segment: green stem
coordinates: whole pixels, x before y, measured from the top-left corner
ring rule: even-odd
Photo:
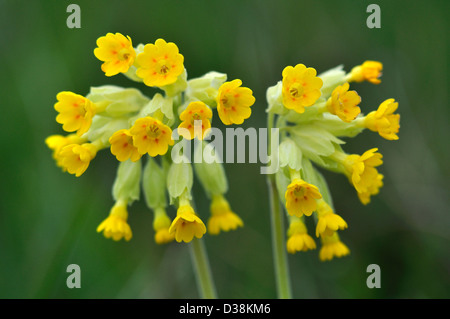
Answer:
[[[282,211],[280,207],[278,190],[276,186],[275,175],[270,173],[267,178],[270,202],[271,229],[272,235],[273,255],[278,299],[291,299],[292,297],[286,251],[284,225],[284,221]],[[271,131],[273,124],[274,115],[269,112],[268,119],[269,155],[271,155]]]
[[[194,238],[190,244],[189,242],[190,251],[196,277],[197,282],[199,289],[200,295],[202,299],[216,299],[217,297],[215,286],[213,280],[208,258],[204,244],[203,240]]]

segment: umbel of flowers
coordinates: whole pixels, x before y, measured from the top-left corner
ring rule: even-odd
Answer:
[[[155,233],[155,241],[160,244],[175,240],[179,242],[190,242],[194,237],[201,238],[209,230],[210,235],[244,226],[241,218],[233,212],[225,196],[228,185],[224,170],[219,161],[203,161],[193,165],[186,161],[174,161],[171,155],[175,142],[174,137],[181,137],[182,143],[195,139],[201,152],[208,144],[205,139],[211,127],[214,110],[225,125],[240,124],[251,115],[251,106],[256,102],[250,89],[242,86],[242,80],[227,81],[227,74],[210,72],[199,78],[188,79],[183,57],[176,44],[159,39],[152,43],[133,47],[131,39],[119,33],[110,33],[98,39],[94,54],[102,62],[101,69],[109,77],[122,73],[138,85],[159,88],[160,92],[148,97],[135,88],[125,88],[109,85],[91,88],[86,96],[67,91],[57,93],[55,109],[58,113],[56,120],[68,134],[48,136],[46,143],[53,152],[53,158],[62,170],[78,177],[84,173],[99,151],[108,149],[119,162],[117,173],[112,192],[115,203],[106,219],[98,226],[97,231],[114,240],[124,239],[128,241],[132,238],[132,231],[128,223],[128,206],[138,199],[142,188],[147,206],[154,212],[153,226]],[[211,201],[211,213],[206,226],[193,206],[192,187],[195,173]],[[176,207],[176,216],[172,220],[167,212],[168,204]]]
[[[320,260],[329,260],[349,254],[349,249],[339,238],[338,232],[348,227],[345,219],[335,212],[330,192],[326,181],[316,167],[343,174],[353,186],[360,201],[364,204],[368,204],[373,196],[378,194],[383,184],[383,176],[378,169],[383,162],[381,153],[374,147],[360,154],[347,154],[342,147],[345,143],[341,138],[353,138],[365,129],[376,132],[383,138],[389,140],[397,140],[398,136],[400,115],[395,113],[399,104],[393,99],[382,101],[376,110],[367,111],[367,116],[361,112],[368,109],[361,104],[361,98],[357,92],[350,89],[350,83],[366,81],[376,84],[380,83],[382,63],[374,61],[367,61],[357,66],[347,73],[339,66],[317,76],[316,69],[300,64],[286,67],[282,73],[282,80],[267,90],[269,125],[280,129],[281,141],[279,148],[278,158],[281,169],[276,173],[276,186],[280,195],[280,200],[285,206],[289,222],[287,245],[287,252],[293,253],[315,249],[316,245],[313,237],[309,235],[305,223],[305,217],[313,216],[315,221],[315,237],[319,238],[322,245],[319,254]]]

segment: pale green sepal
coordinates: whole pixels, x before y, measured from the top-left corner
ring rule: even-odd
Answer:
[[[287,187],[290,183],[290,179],[288,177],[283,171],[284,170],[278,170],[276,173],[275,177],[276,181],[276,186],[278,190],[280,200],[283,204],[285,207],[286,202],[285,195],[287,188]]]
[[[149,208],[154,210],[158,208],[162,208],[166,207],[166,178],[164,170],[160,167],[154,159],[149,156],[143,172],[142,181],[143,191],[146,202]]]
[[[282,83],[280,80],[276,85],[268,88],[266,92],[266,97],[268,104],[268,109],[265,111],[276,114],[283,115],[287,114],[289,110],[285,108],[282,102]]]
[[[341,120],[338,116],[328,113],[324,113],[322,120],[315,122],[315,124],[321,127],[336,136],[343,137],[354,137],[359,134],[364,130],[364,126],[360,125],[358,119],[361,118],[361,115],[356,119],[348,123]]]
[[[167,186],[168,192],[170,196],[170,203],[173,204],[175,200],[179,197],[184,193],[190,196],[190,192],[193,184],[193,173],[192,169],[191,164],[187,162],[183,161],[179,163],[172,163],[169,169],[167,176]]]
[[[115,181],[113,187],[112,193],[115,200],[125,200],[129,203],[135,200],[139,200],[140,190],[141,168],[141,161],[132,162],[131,160],[126,160],[128,161],[120,162],[119,164]]]
[[[302,153],[300,149],[293,140],[289,138],[285,138],[282,142],[279,147],[279,163],[280,167],[288,167],[293,170],[300,171],[302,167]]]
[[[318,77],[322,79],[323,83],[323,85],[321,89],[322,95],[322,96],[326,98],[330,97],[332,92],[336,87],[345,83],[346,81],[346,73],[343,69],[343,65],[340,65],[323,73],[318,75]]]
[[[175,83],[161,87],[162,90],[164,90],[167,96],[172,97],[177,95],[187,89],[187,72],[185,68],[184,70],[178,77]]]
[[[151,116],[154,113],[159,110],[170,120],[174,120],[173,105],[173,99],[169,97],[163,97],[160,93],[156,93],[153,97],[151,101],[144,106],[139,115],[141,117]]]
[[[227,74],[211,71],[200,77],[192,79],[187,82],[187,87],[185,92],[185,96],[187,101],[201,101],[211,107],[216,107],[216,98],[218,94],[218,90],[223,83],[227,80]]]
[[[311,121],[320,118],[322,113],[320,111],[321,108],[325,106],[326,100],[322,97],[320,97],[313,106],[305,107],[305,111],[302,113],[297,113],[297,112],[293,110],[289,110],[289,111],[284,117],[286,121],[298,124]]]
[[[97,115],[93,118],[91,126],[86,134],[89,141],[100,141],[102,145],[109,145],[109,139],[116,131],[129,128],[128,120],[126,118],[122,118],[112,119],[106,116]]]

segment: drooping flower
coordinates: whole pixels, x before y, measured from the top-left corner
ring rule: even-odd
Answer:
[[[178,133],[185,138],[190,140],[196,137],[202,140],[207,134],[211,126],[212,111],[205,103],[198,101],[194,102],[191,102],[187,107],[180,115],[180,120],[182,121],[178,127]]]
[[[286,244],[288,253],[293,254],[300,251],[306,251],[311,250],[316,248],[316,244],[311,236],[309,236],[307,232],[306,226],[300,219],[296,219],[291,221],[289,226],[288,233],[288,239]]]
[[[213,235],[217,235],[222,231],[227,231],[234,230],[239,227],[243,227],[243,222],[239,216],[232,211],[227,200],[225,199],[223,195],[214,195],[212,200],[211,207],[211,216],[208,221],[208,232]]]
[[[353,68],[348,76],[348,82],[357,82],[368,81],[374,84],[378,84],[382,82],[379,78],[380,78],[382,74],[383,64],[377,61],[372,61],[368,60],[370,61],[366,61],[361,65],[356,66]]]
[[[137,63],[138,65],[137,76],[143,79],[144,83],[148,86],[162,87],[176,82],[179,75],[181,75],[184,69],[184,57],[179,52],[179,50],[176,44],[171,42],[167,43],[164,39],[159,39],[153,44],[148,44],[144,46],[144,51],[137,56]]]
[[[185,243],[192,241],[193,237],[200,238],[206,233],[206,227],[202,221],[195,213],[193,209],[190,205],[183,205],[178,208],[177,213],[177,217],[173,221],[169,229],[169,233],[175,235],[175,240],[178,242],[184,241]]]
[[[380,136],[388,140],[397,140],[400,126],[399,122],[400,120],[400,114],[394,114],[398,107],[398,103],[393,99],[388,99],[379,105],[378,110],[370,112],[365,118],[364,125],[369,129],[374,132],[378,132]]]
[[[297,64],[295,67],[287,66],[282,73],[283,78],[282,83],[282,98],[283,104],[286,108],[294,110],[298,113],[303,113],[306,107],[313,105],[321,95],[320,87],[321,88],[323,84],[323,80],[316,76],[318,72],[313,68],[308,68],[302,64]]]
[[[332,208],[323,200],[319,200],[317,208],[318,220],[316,228],[316,237],[323,236],[332,236],[332,234],[338,230],[342,230],[348,227],[347,223],[346,223],[342,217],[334,213]]]
[[[90,100],[82,96],[71,92],[65,91],[57,94],[57,98],[58,102],[54,105],[55,110],[59,112],[56,118],[57,123],[63,124],[63,129],[67,132],[76,132],[80,136],[87,132],[91,125],[93,116],[96,114],[96,107]]]
[[[117,201],[111,210],[109,216],[97,227],[97,232],[102,232],[106,238],[110,238],[116,241],[120,241],[123,237],[127,242],[132,238],[132,232],[130,227],[127,222],[128,216],[127,208],[126,207],[127,203],[123,201]]]
[[[109,141],[111,145],[111,153],[116,156],[118,161],[125,161],[129,159],[134,162],[140,159],[142,155],[138,152],[137,148],[133,144],[133,138],[128,129],[123,129],[116,132],[110,137]]]
[[[148,154],[153,157],[166,154],[169,146],[175,144],[171,136],[173,131],[159,120],[149,116],[143,118],[139,118],[129,130],[133,138],[133,144],[137,149],[140,154]]]
[[[322,246],[319,253],[319,257],[321,261],[331,260],[335,257],[342,257],[350,254],[350,250],[346,245],[341,242],[337,232],[335,232],[330,236],[321,236]]]
[[[312,212],[316,210],[316,199],[323,198],[316,186],[308,183],[301,179],[296,178],[289,184],[285,193],[286,204],[286,208],[289,215],[293,215],[299,217],[303,215],[310,216]]]
[[[346,157],[343,164],[345,168],[346,173],[354,187],[359,193],[363,193],[368,192],[368,189],[374,185],[377,181],[378,172],[376,167],[381,165],[383,163],[382,158],[382,154],[378,153],[378,148],[374,148],[367,151],[362,155],[353,154]]]
[[[342,85],[337,87],[333,90],[332,95],[327,102],[327,107],[330,113],[337,115],[340,119],[347,123],[352,121],[359,115],[360,111],[358,105],[361,101],[360,97],[356,91],[349,91],[349,83],[345,83]]]
[[[97,146],[91,143],[84,143],[82,144],[70,144],[62,148],[59,154],[61,160],[61,164],[65,170],[66,170],[71,174],[75,174],[76,178],[80,176],[85,172],[89,165],[91,160],[96,156],[98,150]]]
[[[358,192],[357,194],[360,201],[365,205],[366,205],[371,202],[370,201],[371,196],[378,194],[380,189],[383,185],[383,177],[385,177],[381,174],[378,174],[375,180],[368,186],[366,191],[364,192]]]
[[[232,81],[223,83],[219,88],[217,98],[216,98],[218,114],[221,120],[225,125],[238,124],[242,124],[244,120],[250,117],[251,113],[251,107],[255,101],[252,90],[246,87],[241,87],[243,81],[236,79]]]
[[[60,152],[64,146],[71,144],[81,144],[87,141],[88,139],[82,138],[75,134],[70,134],[66,136],[60,135],[52,135],[46,138],[45,142],[48,147],[53,151],[53,157],[56,162],[57,166],[61,167],[65,170],[62,164],[62,157],[60,156]]]
[[[119,33],[114,34],[112,33],[106,33],[108,34],[97,39],[97,48],[94,49],[94,54],[99,60],[104,62],[101,67],[102,70],[107,77],[113,76],[119,73],[126,73],[135,61],[136,53],[132,45],[131,37],[127,36],[127,37]]]
[[[170,233],[169,231],[170,225],[171,227],[171,222],[169,218],[166,213],[164,208],[159,208],[155,210],[155,217],[153,223],[153,229],[155,230],[155,234],[154,238],[156,243],[159,244],[165,244],[170,242],[174,240],[175,238],[174,233]]]

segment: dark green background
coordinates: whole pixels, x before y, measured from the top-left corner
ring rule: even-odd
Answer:
[[[448,1],[368,1],[360,0],[330,1],[188,1],[176,0],[154,1],[24,1],[0,0],[0,126],[1,172],[0,205],[0,298],[194,298],[199,297],[186,244],[156,245],[153,240],[152,216],[142,201],[131,206],[129,222],[135,237],[129,242],[113,242],[96,233],[96,227],[107,215],[112,204],[111,188],[117,162],[108,151],[101,152],[81,178],[64,174],[56,167],[44,142],[46,136],[64,132],[55,121],[54,105],[57,93],[64,90],[87,94],[90,87],[106,84],[136,86],[149,95],[156,91],[129,81],[122,76],[106,78],[93,54],[96,39],[110,31],[130,35],[134,44],[154,42],[159,37],[176,43],[184,56],[189,76],[194,77],[213,70],[227,73],[230,79],[239,78],[253,90],[257,100],[251,117],[243,127],[265,127],[265,89],[278,81],[285,66],[303,63],[321,72],[342,63],[347,70],[367,59],[383,61],[384,67],[382,82],[379,86],[364,83],[354,85],[362,97],[362,108],[365,114],[390,97],[399,101],[401,117],[400,141],[389,142],[370,132],[365,132],[344,146],[348,153],[360,153],[377,146],[386,160],[380,171],[385,175],[385,186],[367,207],[360,204],[354,190],[343,176],[326,173],[337,210],[348,222],[349,228],[340,235],[351,250],[351,256],[323,263],[318,261],[318,250],[288,256],[295,298],[450,298],[449,172],[448,35]],[[244,220],[245,228],[215,237],[206,235],[205,240],[219,296],[223,298],[276,298],[265,176],[259,174],[260,164],[226,164],[230,188],[228,196],[234,209]],[[66,266],[73,263],[80,265],[82,272],[82,289],[66,288]],[[82,29],[68,29],[66,8],[71,2],[81,5]],[[382,29],[368,29],[366,8],[372,2],[381,6]],[[381,289],[368,289],[366,267],[373,263],[381,266]],[[200,216],[206,221],[209,203],[197,184],[194,191]]]

